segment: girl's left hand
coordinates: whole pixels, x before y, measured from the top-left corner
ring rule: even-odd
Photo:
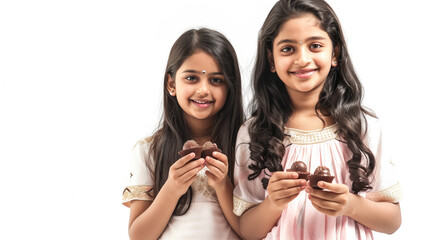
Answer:
[[[218,152],[213,152],[213,156],[217,158],[214,158],[209,156],[205,158],[206,162],[206,167],[210,170],[205,172],[208,178],[208,184],[212,187],[216,189],[217,187],[222,186],[225,184],[228,179],[227,175],[228,171],[228,159],[226,155],[222,153]]]
[[[325,190],[320,190],[307,186],[305,190],[309,195],[309,199],[314,207],[319,211],[327,215],[334,216],[348,215],[351,203],[350,199],[352,196],[347,185],[324,182],[318,182],[318,186]]]

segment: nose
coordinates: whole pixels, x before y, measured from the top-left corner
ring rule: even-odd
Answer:
[[[294,63],[302,67],[307,65],[311,60],[311,54],[306,48],[302,48],[298,51],[297,58]]]
[[[205,95],[204,96],[209,94],[209,90],[210,86],[209,83],[209,79],[207,78],[202,78],[197,87],[197,89],[196,93],[201,95]]]

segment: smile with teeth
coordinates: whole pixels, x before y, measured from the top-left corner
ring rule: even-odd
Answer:
[[[200,109],[204,109],[210,107],[214,102],[215,101],[203,100],[197,100],[191,99],[191,101],[194,105],[195,106]]]
[[[290,72],[294,75],[301,78],[305,78],[310,77],[315,71],[316,73],[316,69],[310,69],[308,70],[302,70],[294,72]]]
[[[199,104],[208,104],[214,102],[212,101],[197,100],[192,100],[191,98],[191,102],[192,101]]]

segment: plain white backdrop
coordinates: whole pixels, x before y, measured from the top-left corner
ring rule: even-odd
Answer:
[[[249,81],[256,51],[257,33],[275,0],[226,0],[210,1],[192,0],[172,1],[98,1],[94,0],[56,1],[0,1],[0,179],[1,193],[0,208],[0,239],[126,239],[129,209],[121,205],[121,194],[128,177],[128,161],[133,144],[140,138],[151,135],[159,120],[163,76],[170,48],[179,35],[190,28],[207,27],[215,29],[225,34],[235,47],[242,72],[245,104],[250,97]],[[426,146],[429,133],[427,126],[428,84],[427,64],[428,48],[427,13],[422,1],[360,1],[328,0],[341,21],[354,65],[365,88],[365,105],[373,109],[383,121],[392,144],[404,191],[404,197],[401,203],[403,222],[401,227],[394,235],[376,234],[376,239],[400,239],[421,238],[426,233],[424,220],[428,214],[426,173],[429,159]]]

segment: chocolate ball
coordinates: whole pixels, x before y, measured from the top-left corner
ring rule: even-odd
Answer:
[[[330,171],[330,169],[325,166],[320,166],[316,168],[314,172],[314,175],[323,176],[331,176]]]
[[[203,144],[202,148],[204,149],[202,150],[210,149],[216,146],[215,144],[210,141],[207,141],[207,142]]]
[[[189,140],[185,142],[183,146],[183,150],[195,148],[200,147],[198,143],[196,141],[192,140]]]
[[[307,166],[304,162],[300,161],[298,161],[294,162],[291,166],[291,170],[290,168],[291,171],[300,172],[307,172]]]

